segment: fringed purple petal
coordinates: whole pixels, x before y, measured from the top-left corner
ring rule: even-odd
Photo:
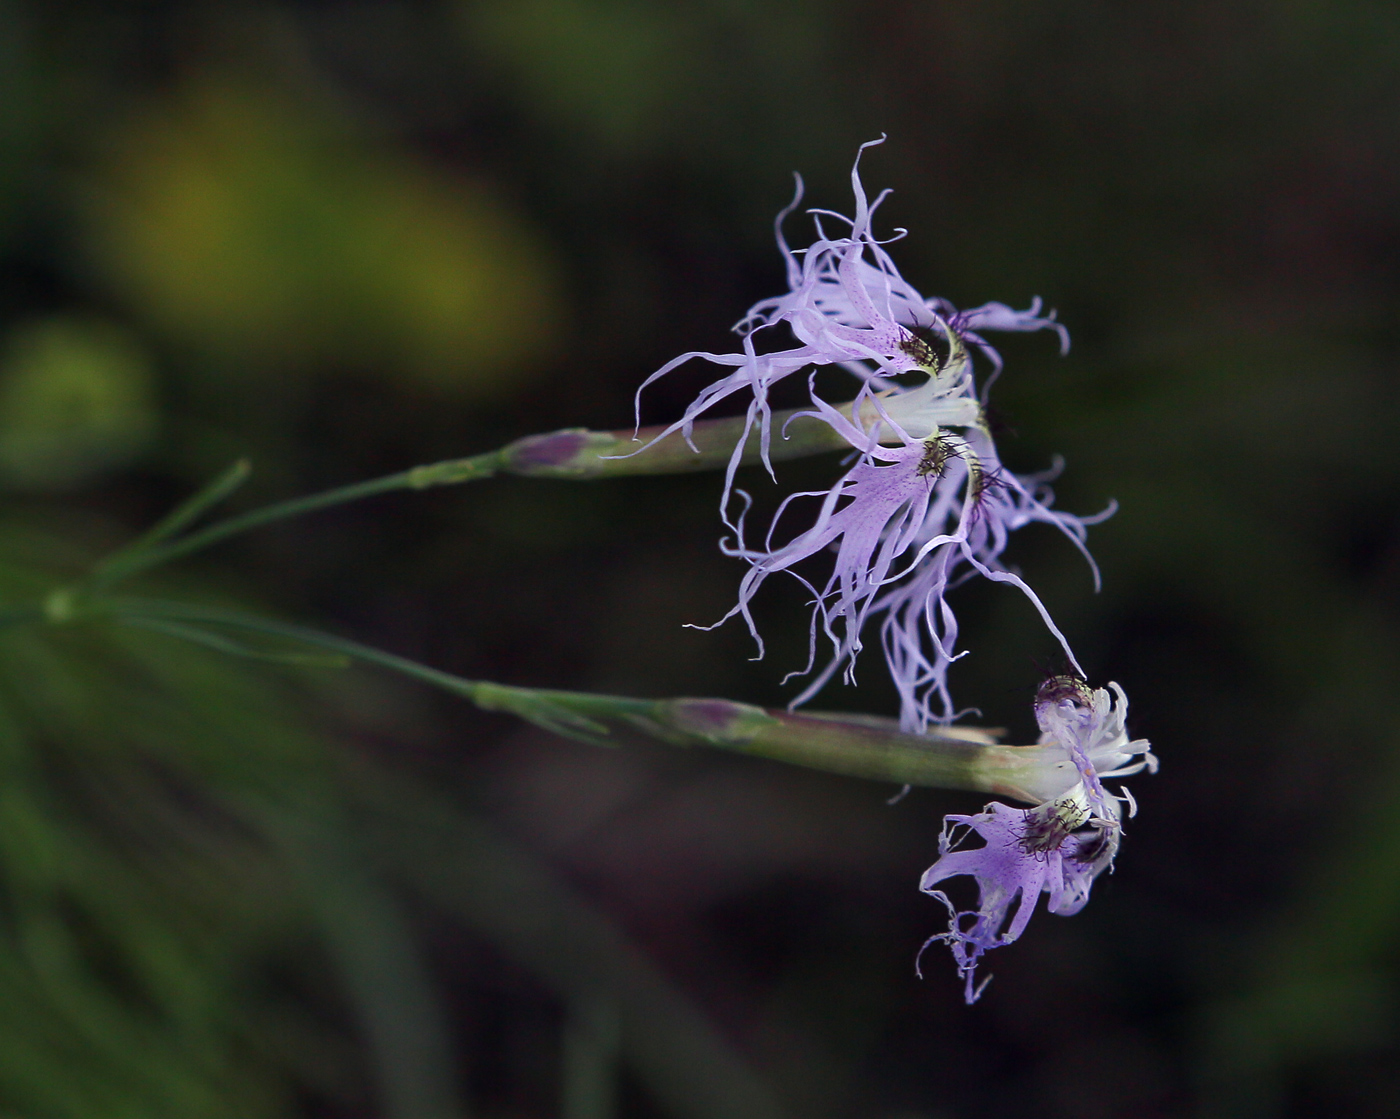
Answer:
[[[1013,943],[1025,930],[1041,892],[1048,894],[1047,909],[1065,917],[1076,913],[1087,903],[1094,878],[1110,865],[1117,845],[1117,824],[1109,824],[1080,833],[1065,834],[1043,850],[1037,842],[1040,826],[1035,814],[1045,809],[1020,810],[994,801],[976,816],[948,815],[940,841],[940,858],[923,876],[919,889],[943,902],[951,914],[949,931],[932,937],[927,943],[942,942],[949,944],[961,977],[965,980],[965,1000],[972,1004],[981,992],[975,985],[975,972],[983,953]],[[965,875],[974,877],[979,895],[976,910],[959,910],[938,886],[947,879]],[[959,848],[971,831],[984,841],[979,848]]]
[[[663,436],[688,431],[699,417],[734,394],[749,393],[744,440],[757,428],[762,461],[770,472],[771,390],[778,382],[802,370],[837,364],[860,379],[854,403],[844,415],[810,391],[814,416],[831,425],[862,457],[835,486],[820,497],[814,526],[781,544],[750,545],[731,501],[744,441],[737,445],[726,472],[721,511],[736,539],[725,550],[750,562],[734,611],[754,629],[750,601],[769,574],[787,570],[813,591],[812,654],[819,635],[831,644],[831,658],[794,702],[803,703],[839,671],[849,675],[862,646],[861,628],[873,613],[884,614],[881,637],[902,702],[901,719],[905,729],[919,732],[955,717],[945,676],[956,656],[957,622],[944,596],[972,573],[1017,586],[1029,598],[1074,664],[1067,642],[1034,592],[1000,561],[1012,531],[1035,521],[1054,525],[1083,551],[1087,519],[1051,510],[1052,495],[1041,477],[1020,478],[1003,470],[984,424],[968,347],[981,351],[999,370],[1000,358],[982,332],[1054,330],[1066,347],[1069,336],[1037,299],[1024,311],[997,302],[960,312],[944,299],[926,298],[903,278],[872,225],[885,193],[869,199],[859,176],[859,156],[850,176],[855,204],[853,217],[813,209],[817,238],[804,249],[791,249],[782,233],[782,220],[799,205],[802,181],[776,227],[790,290],[755,304],[737,327],[743,341],[737,354],[684,354],[650,376],[642,389],[693,358],[731,370],[705,388]],[[833,549],[833,567],[824,582],[793,567]],[[762,350],[785,325],[796,345]],[[921,384],[905,384],[910,373],[922,373]],[[787,500],[774,524],[792,512]]]
[[[975,816],[948,815],[940,838],[938,859],[923,876],[919,887],[944,903],[950,914],[949,930],[929,939],[949,944],[970,1004],[982,990],[975,985],[975,970],[986,951],[1012,943],[1023,933],[1041,893],[1046,893],[1048,911],[1068,917],[1086,905],[1094,879],[1111,867],[1121,841],[1120,802],[1131,800],[1105,793],[1098,765],[1118,765],[1137,756],[1144,759],[1129,769],[1156,766],[1145,741],[1128,742],[1124,725],[1127,703],[1121,688],[1091,689],[1079,677],[1059,676],[1048,679],[1037,694],[1035,709],[1044,733],[1041,745],[1060,747],[1042,752],[1048,800],[1033,809],[1017,809],[995,801]],[[939,887],[947,879],[966,875],[975,878],[978,896],[976,909],[960,911]],[[961,846],[971,833],[983,840],[979,848]],[[1114,776],[1130,771],[1116,768]]]

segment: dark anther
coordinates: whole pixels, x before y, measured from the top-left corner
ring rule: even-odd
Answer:
[[[1022,849],[1031,854],[1046,854],[1060,848],[1070,834],[1070,829],[1056,810],[1047,811],[1043,808],[1026,812],[1023,828],[1018,838]]]
[[[920,367],[937,372],[941,365],[940,359],[930,342],[918,333],[909,332],[898,342],[898,348],[916,362]]]
[[[949,458],[959,453],[956,444],[950,437],[941,434],[924,442],[924,452],[915,473],[921,477],[932,475],[935,478],[941,477],[946,467]]]
[[[1037,691],[1035,702],[1037,706],[1044,704],[1054,705],[1067,700],[1080,708],[1091,708],[1093,703],[1093,691],[1084,679],[1074,674],[1058,674],[1047,677]]]

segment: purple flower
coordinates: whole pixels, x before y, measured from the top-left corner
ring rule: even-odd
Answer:
[[[696,358],[735,370],[706,387],[663,436],[679,430],[688,434],[695,420],[721,401],[738,392],[751,392],[746,434],[757,423],[765,456],[772,435],[768,390],[786,376],[814,366],[840,365],[856,377],[860,385],[853,405],[869,426],[893,401],[908,430],[896,424],[878,429],[879,440],[896,433],[900,441],[929,438],[940,424],[964,426],[980,422],[980,406],[973,393],[970,362],[939,359],[929,336],[969,341],[1000,366],[1000,359],[980,334],[981,330],[1022,331],[1054,329],[1066,350],[1069,336],[1052,314],[1041,316],[1039,299],[1021,313],[996,302],[960,313],[943,299],[927,300],[903,279],[870,224],[887,191],[870,204],[859,177],[859,156],[851,176],[856,205],[854,218],[813,209],[818,238],[805,249],[791,250],[782,233],[782,222],[797,207],[803,193],[800,176],[793,201],[777,216],[776,233],[787,271],[789,292],[754,305],[735,328],[742,338],[741,352],[724,354],[695,351],[680,355],[645,379],[637,396],[661,377]],[[756,337],[785,323],[799,344],[787,349],[758,352]],[[848,236],[828,238],[820,222],[825,216],[850,226]],[[888,378],[910,373],[924,373],[927,381],[915,387],[891,384]],[[739,441],[732,464],[737,465],[746,439]]]
[[[1049,508],[1052,497],[1043,477],[1017,476],[1002,467],[990,434],[978,426],[957,434],[949,432],[895,450],[883,446],[869,453],[825,496],[816,527],[777,546],[771,531],[764,552],[735,550],[753,564],[740,589],[738,612],[749,619],[748,602],[765,576],[815,554],[837,528],[845,532],[829,581],[814,595],[811,658],[815,657],[815,638],[819,627],[832,644],[832,657],[794,702],[800,704],[813,696],[840,669],[849,681],[862,645],[861,630],[869,614],[881,615],[881,639],[892,678],[900,694],[902,729],[922,734],[931,723],[947,723],[957,716],[947,685],[947,668],[957,656],[958,621],[945,596],[973,574],[1017,587],[1027,596],[1077,672],[1079,667],[1065,637],[1031,587],[1000,562],[1012,532],[1029,523],[1042,522],[1061,530],[1088,559],[1097,581],[1097,572],[1084,544],[1087,527],[1113,511],[1085,519]],[[880,502],[872,500],[873,486],[858,491],[849,484],[877,458],[904,462],[904,469],[880,468],[887,477]],[[880,540],[880,548],[847,549],[855,534]],[[834,498],[851,500],[828,517]],[[878,562],[861,562],[873,554]]]
[[[988,950],[1011,943],[1023,933],[1042,891],[1047,894],[1049,912],[1069,916],[1086,905],[1094,878],[1111,866],[1120,844],[1122,805],[1135,812],[1130,793],[1109,794],[1102,780],[1156,770],[1157,762],[1145,740],[1128,740],[1124,724],[1128,701],[1118,684],[1109,683],[1118,703],[1114,704],[1107,689],[1091,689],[1078,677],[1059,676],[1048,679],[1038,692],[1035,707],[1042,745],[1060,748],[1048,752],[1037,793],[1047,797],[1038,807],[1023,811],[995,801],[977,815],[948,815],[939,842],[939,860],[924,874],[919,888],[944,902],[950,914],[950,930],[929,939],[948,943],[965,984],[966,1002],[975,1002],[985,984],[975,986],[975,971],[981,956]],[[977,909],[960,911],[937,885],[961,874],[975,877],[978,893]],[[974,833],[984,842],[978,848],[959,846]]]
[[[1067,642],[1036,595],[1001,559],[1011,532],[1035,520],[1055,526],[1083,551],[1087,526],[1101,517],[1081,518],[1050,509],[1049,475],[1021,477],[1003,469],[985,419],[973,374],[972,351],[981,352],[998,372],[1002,362],[982,332],[1054,330],[1066,349],[1068,333],[1036,301],[1024,312],[996,303],[960,312],[944,299],[927,299],[904,280],[871,225],[884,193],[870,203],[853,167],[854,217],[813,210],[817,239],[805,249],[791,250],[780,227],[800,199],[802,189],[778,218],[778,242],[787,267],[788,292],[756,304],[738,325],[743,350],[734,354],[686,353],[655,372],[641,388],[695,357],[733,370],[705,388],[667,432],[689,433],[696,419],[731,394],[749,393],[746,426],[728,468],[721,511],[736,536],[722,546],[750,564],[735,607],[764,651],[750,611],[751,599],[768,576],[781,571],[796,576],[814,597],[806,673],[816,668],[819,639],[829,644],[830,658],[794,703],[807,701],[839,670],[849,680],[862,647],[862,630],[872,614],[882,616],[881,637],[899,693],[903,729],[916,732],[957,717],[946,684],[947,667],[957,656],[957,623],[945,594],[976,573],[1018,587],[1029,597],[1077,670]],[[771,386],[795,372],[836,364],[857,378],[855,398],[837,407],[820,397],[809,374],[810,415],[828,423],[857,453],[857,460],[831,489],[787,497],[760,547],[745,540],[743,513],[731,516],[734,472],[754,426],[770,473]],[[815,582],[797,566],[832,549],[835,554],[830,576]],[[815,522],[785,538],[779,532],[802,505],[815,505]],[[757,343],[785,324],[797,345],[760,352]],[[823,219],[850,227],[847,236],[828,236]]]

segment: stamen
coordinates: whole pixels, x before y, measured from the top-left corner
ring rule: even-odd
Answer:
[[[954,457],[960,454],[956,443],[950,436],[940,433],[924,443],[924,454],[916,469],[916,474],[921,477],[933,476],[936,480],[943,475],[950,457]]]
[[[915,361],[918,366],[932,374],[937,374],[942,367],[939,357],[929,342],[912,331],[907,331],[898,343],[898,349]]]

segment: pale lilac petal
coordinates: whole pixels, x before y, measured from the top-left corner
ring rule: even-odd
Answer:
[[[974,973],[984,953],[1015,941],[1026,928],[1041,892],[1046,894],[1049,912],[1071,917],[1087,904],[1094,879],[1111,867],[1121,841],[1120,804],[1131,799],[1105,793],[1097,763],[1113,764],[1140,755],[1156,767],[1144,741],[1128,742],[1124,725],[1127,703],[1121,688],[1091,689],[1078,677],[1060,676],[1047,680],[1037,694],[1035,710],[1043,730],[1042,745],[1060,748],[1042,752],[1047,800],[1033,809],[1017,809],[998,802],[989,803],[979,815],[947,815],[939,844],[939,858],[921,879],[920,888],[944,903],[950,913],[950,929],[925,943],[943,942],[950,946],[970,1004],[980,995]],[[977,888],[977,908],[960,911],[940,887],[947,879],[971,875]],[[981,847],[962,846],[973,835],[983,840]]]
[[[979,992],[974,987],[975,971],[981,956],[987,951],[1011,943],[1021,935],[1029,921],[1040,893],[1049,887],[1047,879],[1060,874],[1059,852],[1046,856],[1028,852],[1021,844],[1027,813],[993,801],[980,815],[947,815],[940,841],[940,859],[924,874],[919,888],[942,901],[950,911],[950,930],[929,939],[948,943],[965,984],[966,1002],[974,1002]],[[976,910],[959,911],[938,885],[946,879],[963,875],[975,877],[979,898]],[[981,847],[959,850],[957,844],[966,838],[969,830],[984,840]]]

